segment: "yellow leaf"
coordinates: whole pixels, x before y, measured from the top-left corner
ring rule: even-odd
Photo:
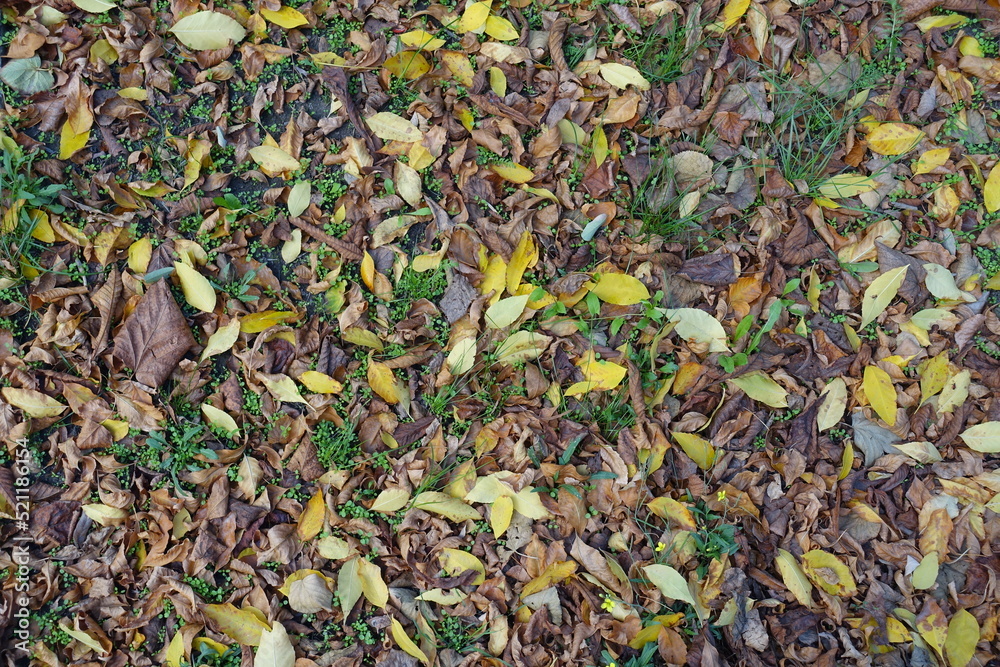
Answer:
[[[787,391],[767,375],[761,372],[752,372],[728,381],[741,389],[752,399],[763,403],[774,408],[787,408]]]
[[[818,186],[819,194],[829,199],[847,198],[875,190],[879,184],[869,177],[858,174],[839,174],[828,179]]]
[[[279,401],[291,403],[295,402],[300,403],[306,403],[292,379],[286,375],[281,374],[270,376],[260,374],[259,379],[267,388],[270,393]]]
[[[801,605],[812,608],[812,586],[795,557],[789,552],[783,549],[778,549],[778,554],[775,560],[785,585]]]
[[[968,447],[976,451],[987,453],[1000,453],[1000,422],[992,421],[981,423],[965,430],[960,436]]]
[[[454,375],[460,375],[467,372],[473,367],[475,360],[477,344],[475,338],[467,337],[457,341],[448,356],[446,361],[449,371]]]
[[[417,79],[426,74],[431,70],[431,66],[419,51],[403,51],[385,61],[384,66],[389,72],[396,76],[412,80]]]
[[[485,567],[480,560],[470,553],[462,550],[451,548],[444,548],[439,556],[443,570],[450,576],[457,576],[468,570],[472,570],[478,572],[479,576],[474,579],[471,585],[477,586],[481,584],[485,581]]]
[[[109,653],[94,637],[83,631],[70,625],[68,619],[64,622],[59,624],[59,628],[75,640],[86,646],[101,655],[105,655]]]
[[[299,377],[299,381],[310,391],[315,393],[330,394],[340,393],[343,389],[343,385],[338,381],[326,374],[316,371],[310,370],[302,373]]]
[[[176,632],[169,643],[165,656],[165,663],[167,667],[181,667],[181,662],[185,657],[183,636],[180,632]]]
[[[285,29],[292,29],[309,24],[305,16],[295,9],[287,6],[283,6],[277,11],[273,11],[262,7],[259,12],[265,19]]]
[[[240,333],[241,324],[239,319],[234,317],[224,326],[220,327],[210,336],[202,353],[200,359],[201,362],[208,358],[225,352],[231,349],[237,340]]]
[[[939,569],[938,551],[930,551],[921,561],[917,568],[912,572],[911,579],[914,589],[919,590],[925,590],[931,588],[936,582]]]
[[[380,112],[365,120],[369,127],[378,137],[386,141],[415,142],[422,141],[423,133],[411,123],[397,114],[389,112]]]
[[[934,650],[938,656],[943,658],[948,630],[945,619],[944,613],[939,604],[931,598],[925,604],[923,609],[917,618],[916,628],[920,635]]]
[[[31,389],[4,387],[0,392],[7,403],[22,410],[27,417],[38,418],[56,417],[68,408],[55,399],[41,392]]]
[[[249,154],[263,169],[274,174],[279,174],[285,172],[294,172],[299,170],[301,166],[299,161],[280,148],[273,146],[265,146],[261,145],[250,149]]]
[[[870,404],[877,414],[890,426],[894,426],[896,421],[897,395],[891,379],[887,372],[876,366],[866,366],[864,373],[863,388]]]
[[[115,442],[116,442],[127,436],[130,427],[127,421],[111,419],[106,419],[100,422],[102,426],[103,426],[110,431]]]
[[[363,558],[358,558],[358,574],[360,579],[362,592],[367,600],[373,605],[379,608],[384,608],[388,600],[388,588],[382,578],[380,568],[375,564]]]
[[[594,131],[591,140],[594,158],[597,166],[601,166],[610,154],[607,137],[602,125],[598,125]]]
[[[494,255],[489,260],[483,273],[483,278],[479,286],[479,290],[481,294],[485,295],[495,291],[493,298],[491,298],[490,303],[494,304],[500,299],[506,285],[507,265],[503,258],[498,255]]]
[[[703,470],[708,470],[714,464],[715,456],[715,448],[710,442],[695,434],[679,432],[672,433],[674,439],[681,447],[686,454]]]
[[[918,144],[925,134],[913,125],[902,123],[882,123],[869,134],[867,140],[873,152],[883,155],[899,155],[909,152]]]
[[[817,428],[821,432],[836,426],[843,417],[846,410],[848,397],[846,383],[843,378],[837,377],[827,384],[823,391],[824,399],[817,413]]]
[[[275,621],[271,629],[262,632],[259,646],[256,652],[254,660],[254,667],[294,667],[296,661],[294,648],[281,621]]]
[[[416,600],[427,601],[447,606],[450,606],[458,604],[465,600],[469,595],[456,588],[446,592],[439,588],[435,588],[425,592],[415,597]]]
[[[508,293],[516,294],[526,269],[535,264],[538,258],[538,252],[530,229],[526,229],[522,234],[506,269],[506,281]]]
[[[918,175],[928,173],[945,164],[950,156],[950,148],[939,148],[925,151],[912,163],[911,168],[914,175]]]
[[[576,572],[578,565],[576,562],[572,561],[558,561],[551,564],[538,576],[527,583],[523,588],[520,594],[521,599],[528,597],[549,587],[553,584],[563,581],[570,577]]]
[[[583,394],[592,391],[610,390],[618,386],[627,374],[627,368],[612,362],[597,360],[594,350],[588,350],[577,363],[584,376],[584,381],[576,383],[566,390],[565,396],[571,396]]]
[[[62,127],[60,145],[59,159],[64,160],[69,159],[77,152],[85,147],[89,140],[90,132],[90,127],[80,132],[75,132],[69,120]]]
[[[400,39],[405,46],[416,47],[424,51],[433,51],[439,48],[445,44],[445,40],[436,37],[427,31],[421,30],[413,30],[400,35]]]
[[[484,32],[495,39],[503,41],[514,40],[518,39],[520,35],[511,22],[504,18],[496,16],[490,16],[486,19]]]
[[[260,611],[252,607],[241,609],[237,608],[231,603],[205,605],[200,610],[215,624],[215,628],[242,645],[256,646],[260,643],[262,632],[270,629]]]
[[[952,412],[955,408],[962,405],[968,397],[969,389],[971,382],[971,375],[970,371],[966,369],[961,371],[949,379],[942,390],[937,403],[937,411],[940,415]]]
[[[627,89],[630,84],[640,90],[649,90],[651,86],[650,82],[635,68],[620,63],[612,62],[601,64],[599,69],[601,77],[614,87],[622,90]]]
[[[383,351],[384,347],[382,342],[378,335],[373,332],[357,327],[349,327],[341,332],[341,338],[347,342],[372,348],[379,352]]]
[[[953,28],[962,25],[968,21],[967,17],[956,14],[949,14],[945,15],[928,16],[916,22],[917,27],[924,33],[936,28]]]
[[[493,164],[489,168],[502,178],[511,182],[521,184],[531,181],[534,177],[534,173],[529,169],[519,164],[510,163],[508,164]]]
[[[856,593],[856,585],[849,568],[833,554],[816,549],[802,555],[803,570],[812,582],[831,595],[850,597]]]
[[[666,314],[668,321],[675,323],[675,331],[683,340],[691,341],[708,346],[708,352],[725,352],[729,350],[726,340],[726,334],[721,324],[712,315],[698,308],[678,308],[676,309],[667,309]]]
[[[326,516],[326,504],[324,495],[322,491],[317,491],[306,504],[306,506],[298,519],[298,523],[296,531],[300,540],[305,541],[310,540],[320,533],[323,528]]]
[[[295,317],[295,313],[284,311],[278,311],[268,310],[244,316],[240,321],[240,331],[243,333],[259,333],[269,328],[283,323]]]
[[[92,504],[83,504],[81,510],[91,519],[102,526],[113,526],[123,524],[130,514],[126,510],[98,503]]]
[[[845,442],[841,462],[841,469],[838,475],[838,480],[844,480],[853,468],[854,456],[854,450],[850,442]]]
[[[341,538],[334,536],[321,537],[316,543],[317,553],[324,558],[332,560],[343,560],[348,558],[355,552],[347,541]]]
[[[385,401],[390,404],[398,404],[402,399],[402,394],[398,383],[391,369],[385,364],[380,362],[370,361],[367,372],[367,378],[370,388]]]
[[[923,363],[918,368],[920,374],[921,404],[926,403],[928,399],[942,391],[948,382],[951,374],[948,351],[945,350]]]
[[[981,44],[977,38],[969,36],[964,36],[959,41],[959,51],[962,56],[970,56],[982,58],[985,55]]]
[[[383,490],[376,498],[373,502],[370,508],[371,510],[386,513],[391,513],[401,509],[409,503],[410,497],[410,492],[404,488],[395,487]]]
[[[659,564],[653,564],[642,568],[645,575],[667,598],[674,600],[680,600],[697,607],[697,603],[686,579],[677,570],[670,566]]]
[[[482,33],[484,29],[491,10],[491,2],[476,2],[467,5],[458,26],[458,32],[475,32]]]
[[[489,70],[490,86],[494,93],[502,98],[506,95],[507,87],[507,80],[503,70],[497,67],[491,67]]]
[[[694,532],[698,530],[697,524],[691,512],[686,505],[672,498],[666,496],[662,496],[654,499],[647,504],[649,510],[658,516],[673,523],[677,528]]]
[[[395,617],[391,617],[391,633],[396,643],[403,651],[426,665],[430,665],[430,661],[427,656],[410,638],[406,633],[399,621]]]
[[[510,496],[504,495],[496,498],[491,505],[490,518],[490,524],[495,538],[500,538],[505,532],[509,526],[513,515],[513,501]]]
[[[993,213],[1000,209],[1000,162],[992,168],[992,169],[984,185],[983,190],[984,205],[988,213]]]
[[[201,404],[201,410],[205,418],[209,425],[219,428],[235,437],[239,432],[239,428],[233,417],[224,411],[208,403]]]
[[[518,331],[503,340],[498,347],[496,351],[498,362],[503,364],[510,365],[521,362],[536,359],[549,345],[552,341],[551,337],[540,334],[536,331]]]
[[[565,118],[557,122],[557,127],[560,131],[562,142],[580,146],[584,146],[588,145],[589,139],[587,134],[582,127],[571,121]]]
[[[862,301],[862,319],[860,327],[862,329],[875,320],[888,306],[896,296],[908,270],[908,264],[886,272],[875,278],[865,291]]]
[[[981,636],[980,628],[976,617],[964,608],[954,614],[948,626],[947,638],[945,642],[945,651],[950,667],[966,667],[975,656],[976,648]]]
[[[597,284],[591,291],[603,301],[616,305],[634,305],[650,298],[650,293],[644,284],[636,278],[627,274],[605,273],[594,275],[598,280]]]
[[[148,98],[148,92],[145,88],[131,87],[119,89],[118,95],[127,99],[131,99],[139,101],[146,101]]]
[[[413,499],[412,508],[438,514],[456,522],[471,520],[477,521],[482,520],[481,514],[467,503],[440,492],[427,491],[419,494]]]
[[[208,279],[195,269],[180,261],[175,261],[174,266],[177,275],[186,301],[193,307],[203,312],[211,313],[215,310],[217,299],[215,291]]]
[[[530,295],[522,295],[502,299],[488,308],[485,314],[486,322],[488,328],[501,329],[511,325],[523,314]]]
[[[180,42],[189,48],[196,50],[216,50],[226,48],[231,42],[238,43],[246,36],[246,31],[236,20],[225,14],[212,11],[200,11],[180,19],[169,31],[174,34]]]

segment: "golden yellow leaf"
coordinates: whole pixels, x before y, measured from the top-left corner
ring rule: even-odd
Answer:
[[[84,504],[81,508],[88,517],[97,523],[103,526],[110,526],[121,525],[128,518],[129,514],[126,510],[119,508],[110,506],[100,503]]]
[[[786,586],[800,604],[807,607],[812,607],[813,603],[812,596],[812,586],[795,557],[789,552],[783,549],[778,549],[778,554],[775,559],[779,571]]]
[[[944,15],[928,16],[916,22],[917,27],[924,33],[936,28],[953,28],[962,25],[969,20],[967,17],[957,14],[948,14]]]
[[[360,579],[362,592],[367,600],[373,605],[379,608],[384,608],[388,600],[388,588],[382,578],[381,571],[377,565],[363,558],[359,558],[357,571]]]
[[[175,632],[168,646],[165,656],[165,663],[167,667],[181,667],[181,662],[185,656],[183,635],[179,632]]]
[[[601,166],[610,154],[607,137],[602,125],[598,125],[594,130],[591,140],[594,158],[597,166]],[[692,195],[697,193],[688,193]]]
[[[616,305],[634,305],[650,298],[650,293],[644,284],[636,278],[627,274],[605,273],[594,275],[598,280],[597,285],[590,291],[603,301]]]
[[[214,312],[217,301],[217,295],[211,283],[199,272],[195,269],[180,261],[175,261],[174,266],[177,275],[186,301],[194,308],[209,313]]]
[[[430,661],[428,657],[406,633],[399,621],[395,617],[391,617],[391,633],[398,646],[407,654],[417,659],[425,665],[430,665]]]
[[[483,278],[479,286],[479,290],[481,294],[485,295],[495,291],[494,296],[490,299],[490,304],[495,304],[501,297],[506,285],[506,278],[507,264],[501,256],[497,255],[493,255],[489,260],[483,272]]]
[[[592,391],[600,391],[613,389],[619,385],[627,373],[627,369],[621,365],[597,359],[595,352],[591,349],[586,352],[577,363],[584,376],[584,381],[575,383],[567,389],[564,395],[568,397],[582,394]]]
[[[438,514],[456,522],[471,520],[478,521],[483,518],[478,511],[466,503],[441,492],[426,491],[419,494],[413,499],[412,508]]]
[[[396,76],[412,80],[417,79],[426,74],[431,70],[431,66],[419,51],[403,51],[384,61],[384,67],[391,73]]]
[[[458,29],[459,32],[473,32],[482,33],[484,29],[491,10],[492,2],[476,2],[467,5],[459,22]]]
[[[922,131],[912,125],[901,123],[887,123],[879,124],[868,136],[867,141],[873,152],[883,155],[898,155],[906,153],[913,149],[925,135]]]
[[[509,20],[496,16],[490,16],[486,19],[485,26],[485,32],[492,38],[503,41],[515,40],[519,38],[520,34]]]
[[[268,146],[262,145],[250,149],[249,154],[262,169],[275,174],[298,171],[301,167],[299,161],[280,148],[273,146]]]
[[[530,169],[518,164],[511,163],[507,164],[493,164],[489,168],[504,179],[511,182],[520,184],[529,182],[534,178],[534,174]]]
[[[875,190],[879,185],[873,178],[857,174],[846,173],[834,176],[828,179],[818,186],[819,194],[829,199],[847,198]]]
[[[323,528],[326,516],[326,504],[323,492],[320,490],[315,493],[306,504],[305,508],[299,517],[296,531],[300,540],[305,541],[310,540],[320,533]]]
[[[61,133],[59,159],[64,160],[69,159],[77,152],[85,147],[89,140],[90,132],[90,127],[78,132],[73,129],[69,120],[62,126]]]
[[[391,513],[401,509],[409,503],[410,497],[410,492],[404,488],[394,487],[385,489],[376,497],[370,508],[371,510],[386,513]]]
[[[475,360],[477,344],[475,338],[467,337],[457,341],[448,356],[446,361],[449,371],[454,375],[460,375],[467,372],[473,367]]]
[[[981,632],[978,622],[974,615],[964,609],[960,609],[953,616],[948,626],[947,637],[944,645],[949,665],[953,667],[966,667],[974,658],[976,651],[976,646],[980,640]]]
[[[229,603],[211,604],[203,606],[201,610],[214,624],[216,629],[242,645],[255,646],[259,644],[263,632],[269,630],[269,626],[265,621],[262,613],[255,608],[251,607],[240,609]]]
[[[968,396],[971,379],[971,373],[968,369],[963,369],[949,379],[942,390],[937,403],[937,411],[940,415],[952,412],[957,407],[963,405]]]
[[[503,70],[497,67],[491,67],[489,70],[490,84],[491,90],[501,98],[505,96],[507,91],[507,80]]]
[[[601,77],[614,87],[624,90],[630,86],[634,86],[639,90],[649,90],[651,86],[650,82],[635,68],[620,63],[612,62],[602,63],[599,69]]]
[[[896,421],[897,395],[891,379],[887,372],[876,366],[867,366],[864,371],[863,387],[866,396],[873,409],[889,426],[894,426]]]
[[[389,404],[396,404],[400,402],[402,398],[401,390],[395,377],[391,369],[385,364],[381,362],[370,361],[367,372],[367,378],[369,385],[373,391]]]
[[[421,30],[413,30],[400,35],[400,39],[406,46],[415,47],[424,51],[433,51],[439,48],[445,44],[445,40],[436,37],[427,31]]]
[[[946,163],[950,156],[950,148],[938,148],[925,151],[912,163],[911,168],[914,175],[929,173]]]
[[[875,320],[888,306],[896,296],[908,270],[908,264],[886,272],[875,278],[866,290],[862,299],[862,318],[860,327],[862,329]]]
[[[270,22],[275,24],[285,29],[292,29],[306,25],[308,25],[308,20],[304,15],[294,8],[286,6],[282,6],[277,12],[263,7],[260,10],[260,14]]]
[[[289,402],[306,403],[292,379],[286,375],[280,374],[269,376],[260,373],[259,379],[267,388],[270,393],[277,399],[282,402]]]
[[[994,421],[989,421],[978,424],[965,430],[960,436],[967,446],[976,451],[987,453],[1000,453],[1000,422]]]
[[[920,376],[921,404],[925,403],[933,396],[942,391],[947,384],[951,375],[948,351],[946,350],[921,364],[918,368]]]
[[[821,432],[836,426],[843,417],[846,410],[848,397],[846,384],[843,378],[838,377],[832,380],[823,390],[824,399],[817,413],[817,428]]]
[[[472,570],[478,572],[479,576],[474,579],[472,584],[477,586],[481,584],[485,581],[485,567],[480,560],[470,553],[462,550],[451,548],[444,548],[439,555],[443,570],[450,576],[457,576],[468,570]]]
[[[491,505],[490,518],[490,524],[495,538],[500,538],[509,527],[513,514],[513,501],[511,496],[503,495],[496,498]]]
[[[679,432],[676,431],[672,433],[674,439],[681,447],[686,454],[703,470],[708,470],[714,464],[715,456],[715,448],[710,442],[695,434]]]
[[[686,505],[672,498],[665,496],[660,496],[647,503],[649,510],[658,516],[673,523],[677,527],[682,530],[697,531],[698,527],[693,515]]]
[[[926,601],[923,609],[916,619],[916,628],[920,635],[934,650],[937,655],[943,658],[948,630],[944,613],[939,604],[935,600],[931,599]]]
[[[771,378],[763,372],[753,372],[728,380],[741,389],[752,399],[763,403],[774,408],[787,408],[787,391]]]
[[[286,311],[278,311],[268,310],[244,316],[240,321],[240,331],[243,333],[259,333],[269,328],[283,323],[295,317],[294,313]]]
[[[205,418],[209,425],[219,428],[235,437],[239,432],[239,428],[233,417],[224,411],[208,403],[201,404],[201,410]]]
[[[980,42],[977,38],[970,36],[964,36],[959,41],[959,51],[962,56],[970,56],[982,58],[985,55]]]
[[[504,339],[497,348],[496,353],[499,363],[509,365],[538,358],[554,339],[534,331],[518,331]]]
[[[341,332],[341,338],[347,342],[375,349],[377,351],[381,352],[384,348],[382,341],[376,333],[357,327],[349,327]]]
[[[856,593],[856,584],[848,566],[842,562],[833,554],[817,549],[805,553],[802,557],[804,571],[811,581],[829,594],[845,597],[850,597]]]
[[[506,283],[508,292],[516,294],[526,269],[535,264],[538,258],[538,252],[530,229],[526,229],[522,234],[506,269]]]
[[[5,387],[0,389],[0,393],[7,403],[22,410],[27,417],[38,418],[45,418],[59,416],[67,407],[55,399],[41,392],[32,389]]]
[[[537,592],[544,590],[553,584],[563,581],[571,576],[576,572],[578,565],[576,562],[572,561],[558,561],[551,564],[538,576],[527,583],[523,588],[520,594],[521,600]]]
[[[993,213],[1000,209],[1000,162],[992,168],[983,188],[984,205],[988,213]]]
[[[378,137],[386,141],[398,141],[408,143],[421,141],[423,134],[417,127],[402,117],[392,112],[380,112],[365,120],[369,127]]]
[[[234,317],[224,326],[219,327],[209,338],[199,360],[203,361],[208,358],[225,352],[231,349],[237,340],[240,333],[241,324],[239,319]]]
[[[343,385],[338,381],[326,374],[316,371],[310,370],[302,373],[298,379],[308,390],[315,393],[330,394],[340,393],[343,389]]]

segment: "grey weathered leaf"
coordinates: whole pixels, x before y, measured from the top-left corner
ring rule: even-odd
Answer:
[[[16,59],[9,62],[0,70],[0,79],[5,83],[22,94],[28,96],[51,89],[54,85],[55,81],[53,74],[46,69],[42,69],[40,57],[36,55],[29,58]]]
[[[878,425],[865,418],[862,411],[858,410],[853,413],[853,425],[855,444],[865,453],[865,467],[873,464],[875,460],[886,454],[895,451],[888,448],[901,440],[893,432]]]

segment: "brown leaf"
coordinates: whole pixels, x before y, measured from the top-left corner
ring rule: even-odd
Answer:
[[[167,379],[183,356],[195,343],[184,317],[165,281],[161,280],[153,284],[139,302],[134,312],[126,320],[114,341],[115,345],[113,356],[125,366],[133,370],[135,379],[149,387],[157,388]]]

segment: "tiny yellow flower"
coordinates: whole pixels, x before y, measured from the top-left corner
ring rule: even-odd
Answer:
[[[660,552],[664,550],[667,546],[662,542],[658,542],[656,545],[655,550],[656,552]]]
[[[725,489],[721,490],[717,493],[717,499],[720,503],[721,502],[725,501],[727,493]]]
[[[602,603],[601,608],[609,612],[613,611],[616,605],[615,601],[610,597],[606,597]]]
[[[608,664],[607,667],[617,667],[617,666],[615,662],[612,662]]]

